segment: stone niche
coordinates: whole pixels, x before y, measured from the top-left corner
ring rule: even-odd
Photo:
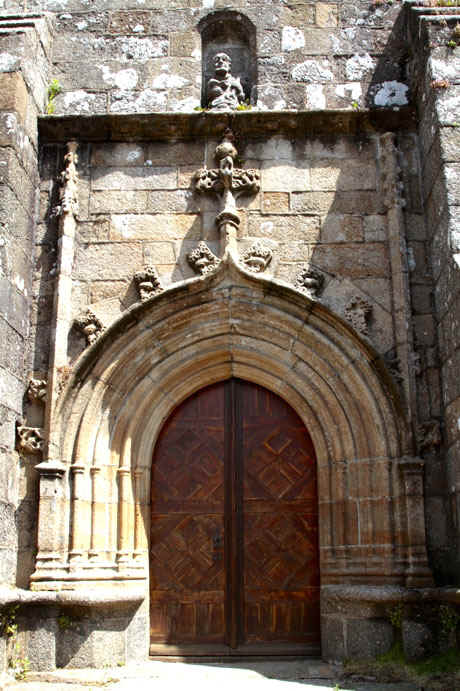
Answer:
[[[214,77],[213,57],[218,53],[226,53],[230,57],[232,62],[231,71],[233,76],[240,78],[246,100],[255,105],[258,96],[256,92],[257,78],[256,31],[255,27],[247,17],[235,11],[219,11],[209,15],[202,20],[198,27],[201,35],[202,47],[202,86],[201,105],[206,108],[207,102],[207,95],[206,90],[209,79]]]

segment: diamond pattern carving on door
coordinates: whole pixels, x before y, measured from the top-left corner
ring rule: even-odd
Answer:
[[[199,643],[224,643],[225,580],[222,538],[223,534],[224,494],[224,433],[223,424],[224,402],[222,387],[212,387],[188,399],[171,416],[163,429],[157,444],[152,469],[152,516],[150,564],[151,613],[150,617],[151,641],[172,644],[188,642]]]
[[[206,388],[185,401],[173,414],[163,429],[156,448],[152,472],[151,588],[151,640],[154,652],[165,652],[165,648],[176,646],[171,652],[246,654],[319,651],[319,576],[317,534],[316,462],[310,437],[297,414],[281,399],[261,387],[238,379]]]

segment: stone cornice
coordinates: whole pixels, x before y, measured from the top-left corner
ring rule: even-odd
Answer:
[[[163,141],[214,136],[221,137],[227,128],[231,128],[237,136],[252,137],[267,137],[284,134],[296,138],[308,135],[356,135],[363,133],[394,131],[402,129],[416,129],[415,110],[409,107],[363,110],[358,112],[345,110],[323,111],[250,111],[230,113],[153,113],[149,114],[52,116],[40,117],[38,121],[39,135],[42,143],[60,143],[74,139],[80,142]]]

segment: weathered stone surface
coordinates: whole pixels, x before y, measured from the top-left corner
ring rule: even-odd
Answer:
[[[21,74],[17,72],[10,73],[0,73],[0,111],[16,112],[21,123],[25,123],[26,111],[28,102],[27,89]]]
[[[286,216],[282,217],[276,216],[257,216],[250,214],[248,223],[247,234],[252,237],[268,238],[284,242],[291,241],[303,241],[307,243],[318,242],[320,231],[318,218],[313,216]]]
[[[364,240],[363,223],[362,217],[358,216],[338,214],[330,214],[322,219],[321,226],[321,242],[325,243],[350,242],[360,242]]]
[[[93,190],[138,190],[161,189],[174,189],[177,185],[177,170],[173,167],[132,167],[128,171],[118,170],[114,170],[110,168],[95,168],[91,182]]]
[[[433,652],[433,634],[428,625],[422,621],[404,620],[402,624],[402,633],[404,652],[407,659],[411,661],[417,661],[427,656]]]
[[[355,620],[351,619],[346,621],[347,633],[347,653],[351,658],[364,659],[374,658],[388,651],[392,644],[394,635],[392,626],[389,621],[383,619]]]
[[[185,238],[190,239],[199,238],[200,234],[200,226],[199,217],[195,214],[177,214],[174,218],[174,224],[170,216],[162,214],[138,214],[128,215],[124,214],[122,215],[113,215],[111,219],[110,236],[112,240],[117,242],[124,241],[151,240],[178,239]]]

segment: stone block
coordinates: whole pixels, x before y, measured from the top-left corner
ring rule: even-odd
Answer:
[[[147,214],[127,215],[113,215],[111,219],[110,236],[112,240],[117,242],[139,240],[161,241],[179,239],[199,239],[201,230],[201,223],[198,214],[179,214],[172,216],[164,214]]]
[[[149,257],[151,262],[155,265],[174,265],[176,258],[174,247],[174,243],[170,242],[154,242],[144,244],[144,257]]]
[[[174,167],[134,167],[124,170],[109,168],[95,168],[93,171],[91,184],[93,190],[134,190],[173,189],[177,187],[177,169]]]
[[[299,213],[322,214],[327,214],[333,209],[336,195],[332,192],[294,192],[291,196],[291,207],[294,212]],[[353,213],[357,207],[350,212]]]
[[[18,116],[20,122],[24,124],[27,110],[28,98],[27,89],[21,74],[17,72],[11,73],[0,73],[0,111],[15,112]]]
[[[389,264],[385,245],[381,243],[363,244],[336,245],[328,244],[319,245],[314,248],[312,254],[312,261],[319,268],[339,276],[354,278],[363,278],[371,276],[378,277],[385,277],[389,275]]]
[[[460,158],[460,135],[457,128],[446,127],[442,127],[439,132],[441,156],[443,161],[459,162]]]
[[[128,625],[126,632],[126,663],[137,661],[142,662],[148,657],[149,637],[149,617],[140,611],[135,613]]]
[[[28,616],[26,625],[29,630],[27,646],[27,656],[30,661],[31,669],[38,672],[43,672],[55,670],[56,665],[56,640],[60,634],[57,621],[52,619],[40,619],[42,618],[33,619]]]
[[[197,213],[199,209],[200,204],[203,200],[198,199],[197,195],[194,194],[192,190],[176,190],[172,191],[166,190],[154,191],[148,193],[147,208],[147,213],[167,213],[178,214]]]
[[[249,214],[247,234],[251,237],[257,237],[271,239],[283,242],[294,241],[298,242],[313,243],[318,242],[320,233],[320,229],[319,218],[314,216],[262,216]]]
[[[364,240],[363,225],[363,220],[361,216],[346,215],[340,214],[330,214],[322,219],[321,230],[321,242],[325,243],[352,242],[361,242]]]
[[[142,36],[141,34],[150,33],[150,29],[152,14],[146,10],[132,10],[128,11],[116,11],[111,13],[110,16],[108,28],[109,33],[118,35],[122,34]]]
[[[283,191],[287,192],[294,191],[300,191],[309,189],[310,183],[308,166],[304,163],[293,162],[291,165],[280,165],[276,163],[268,162],[263,162],[261,172],[261,186],[264,191]]]
[[[355,619],[349,619],[346,623],[347,657],[359,659],[371,659],[387,652],[390,648],[393,642],[394,635],[392,626],[389,621],[382,619],[369,619],[365,620]]]
[[[24,337],[21,335],[4,319],[0,316],[0,342],[2,346],[0,350],[0,365],[7,369],[18,378],[22,378],[24,373],[25,345]]]
[[[403,620],[402,627],[403,647],[406,658],[410,661],[416,661],[425,657],[434,652],[434,639],[433,634],[427,624],[421,621],[407,620]]]
[[[387,238],[387,220],[386,215],[367,215],[363,217],[364,235],[365,242],[385,242]],[[423,218],[421,221],[423,227]]]
[[[262,199],[262,212],[267,214],[274,213],[289,213],[289,193],[285,192],[270,192],[268,193],[264,193]]]
[[[198,59],[201,55],[201,47],[198,32],[194,31],[186,31],[182,32],[178,31],[174,31],[169,33],[170,47],[170,55],[178,57],[194,57]]]
[[[95,167],[99,166],[104,167],[138,167],[143,165],[145,160],[145,151],[142,145],[131,143],[107,143],[100,145],[96,144],[92,146],[91,159],[91,166]],[[129,171],[126,172],[129,176]]]
[[[116,214],[143,213],[147,212],[148,195],[148,191],[139,191],[135,190],[129,191],[116,190],[118,191],[105,190],[107,191],[93,192],[90,198],[90,214],[97,214],[112,213]]]
[[[326,660],[332,662],[343,660],[346,656],[345,643],[345,622],[342,618],[326,616],[321,616],[322,657]]]
[[[329,161],[313,162],[310,169],[311,187],[312,191],[345,190],[362,190],[375,189],[376,185],[376,176],[375,165],[371,163],[365,163],[361,161],[346,161],[338,166],[336,161]]]
[[[95,277],[101,280],[131,280],[135,272],[141,269],[143,264],[142,255],[142,245],[138,242],[126,242],[121,249],[119,244],[96,244],[85,248],[81,247],[77,250],[76,257],[75,278],[79,280],[91,280]]]
[[[331,3],[317,2],[315,8],[316,11],[315,16],[316,25],[321,28],[336,27],[338,22],[338,9],[337,4]]]

